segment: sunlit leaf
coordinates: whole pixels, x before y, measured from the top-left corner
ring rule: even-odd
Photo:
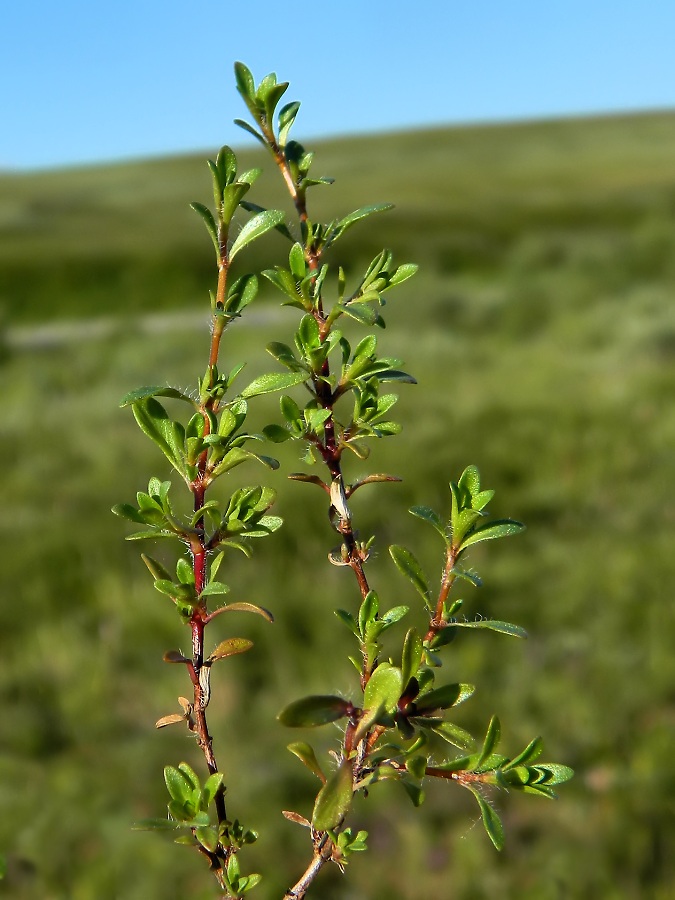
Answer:
[[[345,759],[333,775],[328,779],[317,796],[313,812],[312,821],[313,827],[320,832],[336,827],[346,814],[351,804],[353,789],[353,776],[351,763]]]
[[[302,698],[287,705],[277,716],[278,720],[287,727],[312,727],[327,724],[348,716],[353,706],[347,701],[340,697],[332,695],[315,695]]]

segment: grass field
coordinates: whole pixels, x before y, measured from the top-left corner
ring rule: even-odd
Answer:
[[[493,512],[526,522],[525,535],[474,554],[487,586],[469,596],[470,611],[518,622],[531,633],[526,643],[493,634],[458,641],[450,678],[477,683],[479,691],[457,721],[478,730],[496,712],[505,724],[505,749],[514,751],[535,734],[544,735],[547,756],[574,766],[578,775],[555,804],[525,796],[495,798],[507,827],[507,849],[498,856],[475,823],[476,814],[458,790],[431,789],[422,811],[385,789],[357,807],[358,824],[372,831],[372,852],[356,858],[346,879],[327,874],[316,893],[326,900],[416,900],[420,897],[667,900],[672,891],[675,796],[672,738],[675,716],[672,585],[675,580],[675,172],[675,113],[393,134],[319,143],[315,167],[338,181],[314,196],[320,215],[338,215],[367,203],[392,200],[398,208],[346,238],[339,261],[358,266],[385,245],[422,267],[419,275],[393,296],[381,347],[403,359],[420,384],[403,388],[397,409],[404,435],[377,445],[365,468],[403,475],[404,484],[371,488],[354,499],[360,529],[379,535],[371,579],[388,604],[416,601],[388,559],[387,543],[407,544],[436,571],[438,549],[405,510],[411,503],[447,504],[447,482],[472,461],[497,491]],[[178,316],[203,312],[212,280],[212,250],[187,202],[210,199],[202,155],[89,169],[0,176],[0,301],[4,309],[0,410],[2,593],[0,612],[0,848],[10,864],[0,895],[22,900],[133,900],[213,897],[208,875],[189,853],[129,829],[133,820],[163,810],[162,764],[198,757],[183,736],[154,731],[153,721],[172,709],[184,675],[161,663],[162,652],[187,640],[108,508],[168,471],[117,402],[126,391],[145,383],[192,384],[203,363],[207,336]],[[305,835],[281,818],[280,807],[307,812],[312,785],[284,747],[290,738],[273,719],[278,708],[305,690],[344,691],[351,680],[333,608],[354,606],[350,583],[324,561],[333,537],[311,489],[270,475],[288,526],[249,562],[233,560],[228,580],[240,598],[273,608],[276,624],[241,621],[257,648],[223,666],[210,721],[225,765],[233,810],[263,835],[248,857],[267,877],[260,897],[278,897],[306,860]],[[271,293],[261,296],[253,323],[233,326],[224,350],[231,363],[250,358],[250,374],[270,368],[262,348],[269,339],[288,341],[296,319]],[[253,254],[265,266],[281,249],[271,236]],[[279,205],[283,197],[271,177],[260,190]],[[273,402],[256,406],[259,424],[275,414]],[[142,317],[166,313],[167,331]],[[230,740],[239,726],[252,742],[244,746]],[[320,566],[321,588],[305,572]]]

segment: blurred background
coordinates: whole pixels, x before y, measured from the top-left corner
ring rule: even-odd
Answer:
[[[188,202],[211,198],[205,159],[224,140],[242,148],[242,163],[268,169],[253,200],[288,207],[270,164],[229,122],[245,112],[233,86],[232,62],[241,57],[259,78],[273,68],[303,103],[295,136],[316,151],[315,174],[337,178],[310,196],[314,218],[339,216],[368,203],[393,201],[397,209],[351,231],[333,259],[357,274],[384,245],[421,272],[390,297],[380,349],[403,359],[420,384],[403,387],[396,411],[404,434],[374,445],[370,460],[351,464],[350,475],[387,470],[404,483],[366,488],[353,501],[360,531],[378,535],[370,578],[387,606],[407,602],[421,623],[417,599],[388,559],[387,544],[402,542],[438,573],[441,549],[430,530],[405,512],[412,503],[448,509],[447,483],[473,462],[497,494],[491,511],[526,522],[525,535],[476,549],[471,558],[486,586],[465,593],[468,612],[514,621],[528,629],[529,641],[473,632],[454,643],[445,678],[477,683],[478,694],[456,714],[458,723],[479,733],[494,712],[502,718],[505,752],[514,753],[540,733],[547,758],[574,766],[578,774],[556,802],[498,793],[493,800],[507,827],[507,848],[498,855],[482,832],[476,807],[454,785],[430,785],[421,811],[386,785],[356,805],[354,824],[371,831],[370,853],[355,857],[346,877],[324,871],[314,893],[329,900],[636,898],[672,898],[675,799],[673,609],[675,518],[675,65],[669,43],[675,12],[656,2],[581,4],[418,4],[413,11],[377,2],[294,15],[269,2],[236,11],[216,2],[119,4],[106,8],[67,1],[51,9],[6,11],[0,78],[6,97],[0,146],[0,455],[2,552],[0,626],[0,847],[9,867],[0,895],[25,900],[133,900],[214,897],[209,875],[194,855],[130,826],[165,809],[162,765],[200,759],[179,729],[153,729],[185,690],[184,671],[161,664],[163,651],[188,645],[187,632],[150,580],[123,523],[108,511],[169,470],[118,403],[124,393],[143,384],[195,385],[207,352],[208,289],[214,282],[211,245]],[[270,473],[237,470],[227,488],[259,478],[276,488],[287,527],[259,546],[253,560],[228,560],[232,599],[263,603],[277,616],[273,627],[254,617],[213,625],[216,640],[235,633],[252,637],[257,647],[216,670],[210,721],[234,813],[262,833],[243,864],[266,875],[260,896],[277,898],[306,864],[306,833],[279,816],[281,807],[309,814],[315,784],[284,746],[294,738],[274,721],[279,707],[304,692],[350,692],[349,637],[332,612],[357,605],[351,579],[325,562],[334,540],[319,493]],[[297,319],[269,290],[227,334],[223,350],[228,365],[249,359],[248,375],[272,369],[264,344],[290,340]],[[285,248],[271,236],[249,251],[246,268],[270,266]],[[251,412],[257,428],[276,416],[276,400],[259,401]],[[276,447],[286,464],[301,469],[298,448]],[[315,741],[324,750],[337,742],[329,727]]]

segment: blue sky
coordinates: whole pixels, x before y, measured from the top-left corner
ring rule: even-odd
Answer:
[[[667,0],[598,0],[536,0],[446,0],[442,2],[336,2],[328,3],[200,0],[117,0],[108,4],[89,0],[16,0],[2,9],[0,41],[0,169],[48,167],[204,149],[247,140],[230,122],[243,111],[233,86],[232,65],[237,58],[246,62],[258,78],[272,70],[292,85],[287,97],[304,103],[296,133],[303,138],[459,122],[512,119],[655,108],[675,108],[675,5]]]

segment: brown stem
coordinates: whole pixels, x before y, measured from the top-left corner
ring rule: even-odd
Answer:
[[[315,844],[314,854],[310,863],[301,877],[294,886],[288,889],[284,895],[284,900],[302,900],[306,895],[309,888],[323,866],[331,859],[333,850],[333,844],[328,835],[324,832]]]
[[[437,633],[448,624],[443,619],[444,606],[456,577],[453,571],[458,554],[458,549],[451,545],[447,550],[446,555],[446,562],[441,582],[441,585],[434,615],[430,622],[430,627],[424,639],[426,641],[432,640]]]
[[[195,607],[191,620],[192,640],[192,665],[194,730],[210,776],[218,772],[218,765],[213,750],[213,740],[208,728],[206,710],[210,697],[210,663],[204,659],[204,638],[208,615],[207,602],[199,601]],[[198,538],[191,550],[196,596],[200,595],[207,583],[208,550],[206,543],[204,518],[200,517],[196,523]],[[209,351],[209,386],[213,387],[215,370],[219,358],[220,342],[227,321],[221,316],[214,314]],[[195,513],[203,507],[207,485],[206,475],[208,451],[204,451],[197,462],[198,476],[190,486],[193,496],[193,509]],[[216,299],[216,309],[223,309],[226,292],[228,265],[226,235],[221,239],[218,281]],[[218,848],[217,853],[205,852],[218,881],[223,886],[221,858],[226,859],[229,851],[225,848]],[[227,821],[224,788],[221,784],[214,798],[216,813],[219,825]],[[205,436],[210,432],[210,420],[206,412],[217,407],[217,401],[209,398],[202,409]]]

